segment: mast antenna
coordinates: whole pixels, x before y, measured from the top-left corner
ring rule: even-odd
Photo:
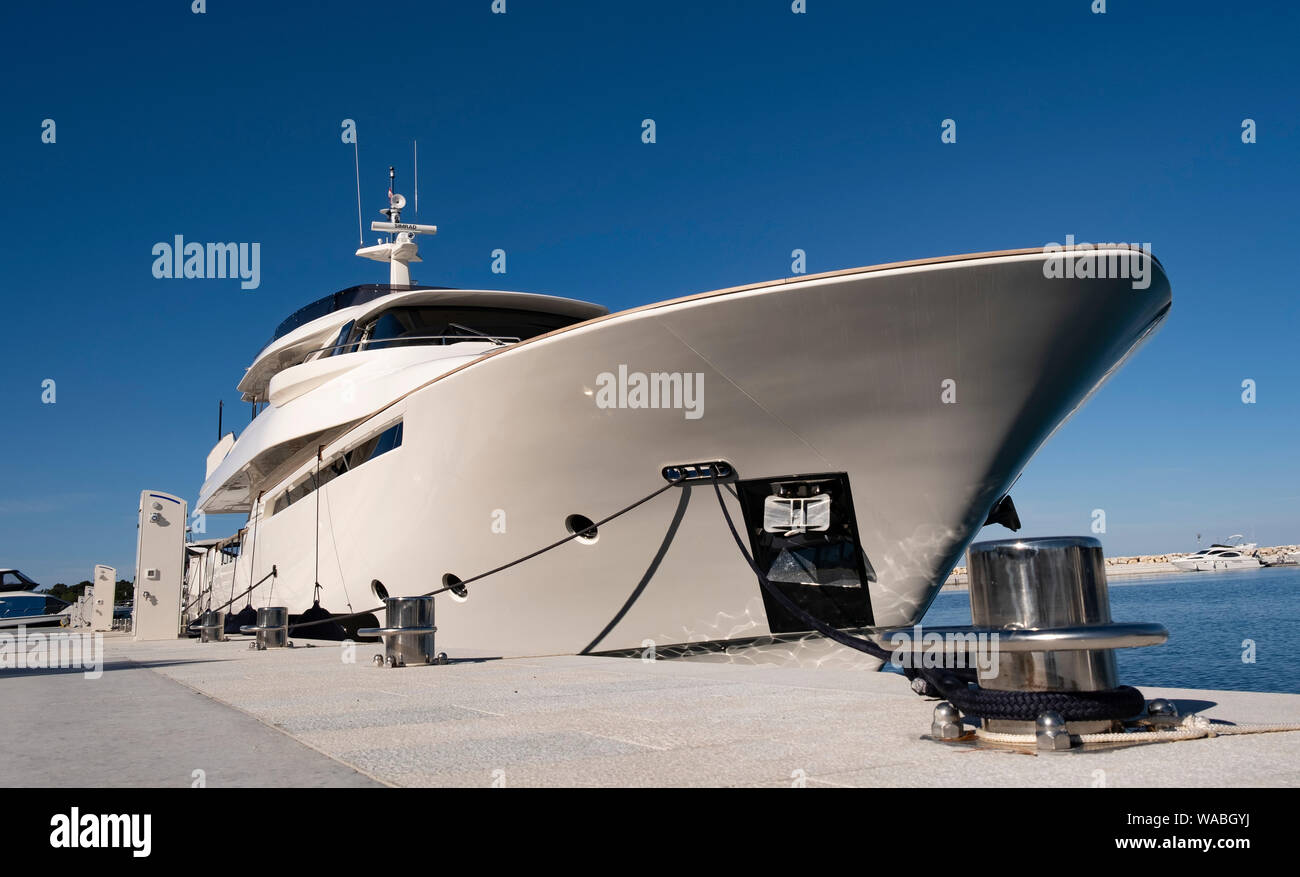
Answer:
[[[414,186],[414,206],[415,214],[418,218],[418,205],[419,201],[418,196],[418,141],[414,140],[413,141]]]
[[[388,206],[380,211],[387,221],[371,223],[370,230],[388,233],[388,239],[369,247],[363,246],[356,251],[357,256],[390,264],[390,285],[397,287],[411,286],[408,263],[421,261],[414,236],[436,234],[437,226],[401,222],[401,213],[407,203],[405,196],[394,191],[395,179],[395,168],[390,165],[389,174]]]
[[[354,161],[356,174],[357,209],[359,242],[359,247],[364,247],[364,240],[362,226],[362,207],[360,187],[359,160],[359,147],[355,132],[354,133]]]
[[[389,208],[381,209],[380,213],[387,216],[394,222],[400,220],[400,208],[395,202],[394,194],[395,178],[395,167],[389,166],[389,184],[387,193],[390,205]],[[387,238],[390,243],[394,240],[391,230]],[[403,197],[401,207],[406,203]]]

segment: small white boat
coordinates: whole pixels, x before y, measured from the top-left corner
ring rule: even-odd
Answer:
[[[1215,543],[1210,547],[1184,557],[1169,561],[1173,566],[1184,571],[1216,571],[1250,569],[1258,569],[1263,565],[1257,556],[1256,543],[1243,543],[1235,541],[1244,538],[1240,533],[1230,536],[1227,544]]]

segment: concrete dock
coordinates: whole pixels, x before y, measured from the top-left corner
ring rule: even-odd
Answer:
[[[103,675],[91,679],[78,670],[1,670],[0,777],[8,786],[367,786],[986,786],[1300,786],[1300,732],[1219,737],[1095,752],[1031,755],[926,742],[934,702],[915,695],[899,675],[853,669],[777,667],[713,662],[577,657],[457,660],[448,665],[381,669],[370,664],[378,645],[296,641],[297,648],[254,652],[243,638],[223,643],[173,642],[135,643],[120,635],[107,635]],[[1300,695],[1142,688],[1146,696],[1175,699],[1181,710],[1235,723],[1300,722]]]

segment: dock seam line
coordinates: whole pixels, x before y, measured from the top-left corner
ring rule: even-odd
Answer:
[[[133,658],[128,657],[124,659],[138,667],[149,671],[162,678],[176,683],[216,703],[221,704],[249,717],[268,728],[313,751],[334,762],[387,787],[400,788],[401,786],[374,775],[331,754],[295,736],[282,727],[268,722],[256,715],[238,706],[206,692],[182,680],[159,672],[152,667],[137,661]]]

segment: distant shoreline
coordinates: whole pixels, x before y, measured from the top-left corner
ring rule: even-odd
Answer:
[[[1119,578],[1155,575],[1178,574],[1185,572],[1171,565],[1170,561],[1190,556],[1191,552],[1156,555],[1109,557],[1105,559],[1105,569],[1108,580]],[[1265,564],[1281,562],[1287,554],[1300,551],[1300,545],[1284,545],[1259,548],[1256,553]],[[957,566],[944,582],[943,590],[968,590],[967,568]]]

